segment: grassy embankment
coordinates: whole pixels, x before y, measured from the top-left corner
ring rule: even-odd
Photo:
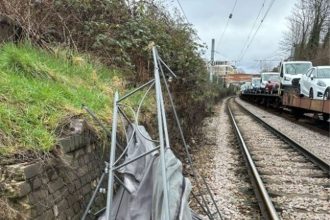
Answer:
[[[65,51],[58,50],[53,54],[35,48],[27,43],[18,46],[11,44],[7,44],[0,47],[0,156],[7,156],[11,154],[28,150],[43,152],[48,152],[55,146],[58,135],[58,127],[71,117],[87,117],[86,112],[80,107],[83,103],[87,105],[96,112],[99,117],[105,122],[109,123],[111,120],[114,90],[118,89],[124,91],[123,75],[120,70],[107,68],[85,56],[77,54],[72,56],[68,59]],[[134,104],[134,100],[130,104]]]

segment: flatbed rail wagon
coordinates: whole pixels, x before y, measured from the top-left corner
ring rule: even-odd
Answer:
[[[297,108],[311,113],[321,113],[330,114],[330,100],[318,100],[312,99],[305,97],[300,97],[296,94],[284,93],[283,97],[282,98],[282,105],[285,106],[293,108]]]
[[[245,100],[259,104],[265,105],[267,107],[271,107],[285,109],[283,108],[290,109],[293,114],[298,118],[304,114],[307,113],[321,114],[326,122],[329,118],[330,112],[330,100],[321,100],[311,99],[307,97],[301,97],[297,92],[291,91],[287,92],[285,91],[281,94],[272,94],[252,93],[246,92],[241,94],[240,97]]]

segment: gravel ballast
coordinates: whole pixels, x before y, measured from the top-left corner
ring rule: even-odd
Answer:
[[[278,213],[281,219],[330,219],[329,184],[329,175],[317,167],[306,159],[287,144],[262,126],[249,115],[232,102],[232,110],[238,125],[241,131],[246,144],[255,163],[258,171],[262,179]]]
[[[260,219],[260,212],[247,172],[244,161],[234,135],[226,110],[225,100],[224,103],[217,105],[214,109],[215,114],[205,121],[203,131],[206,137],[199,151],[194,153],[194,160],[199,170],[205,177],[212,191],[213,191],[223,219]]]
[[[330,137],[319,133],[295,123],[291,122],[280,116],[270,113],[240,99],[236,97],[236,101],[241,105],[264,120],[270,125],[278,130],[283,133],[290,138],[294,140],[300,145],[328,163],[330,165]]]

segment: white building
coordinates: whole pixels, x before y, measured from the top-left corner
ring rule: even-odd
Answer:
[[[212,71],[213,75],[220,76],[225,76],[231,74],[237,74],[237,71],[235,67],[231,65],[226,61],[215,61],[213,66],[212,67]]]

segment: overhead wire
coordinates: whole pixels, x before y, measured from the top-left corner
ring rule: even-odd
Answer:
[[[220,43],[221,42],[226,31],[229,23],[230,19],[227,19],[227,21],[224,29],[219,40],[217,44],[217,47],[216,47],[218,51]]]
[[[235,0],[235,1],[234,5],[228,17],[226,24],[222,33],[216,47],[217,49],[218,50],[222,40],[227,30],[229,22],[232,17],[234,11],[236,7],[237,3],[238,0]]]
[[[183,8],[180,2],[180,0],[177,0],[177,2],[184,17],[188,24],[190,24],[190,23]]]
[[[254,30],[258,20],[265,5],[266,0],[263,0],[262,4],[260,8],[257,16],[252,26],[247,38],[244,43],[242,49],[240,53],[239,58],[241,57],[249,41],[253,31]]]
[[[258,27],[257,28],[248,44],[245,49],[243,53],[239,59],[240,62],[244,57],[248,49],[252,43],[261,26],[266,18],[275,1],[276,0],[272,0],[272,1],[267,9],[267,10],[261,20]]]

